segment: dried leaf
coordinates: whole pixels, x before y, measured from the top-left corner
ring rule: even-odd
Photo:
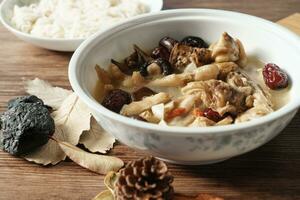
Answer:
[[[93,117],[91,120],[91,129],[88,131],[86,131],[81,135],[79,143],[83,144],[87,149],[94,153],[97,152],[101,153],[105,153],[110,150],[115,142],[115,138],[106,132],[97,122]]]
[[[59,146],[56,141],[52,140],[49,140],[48,143],[35,151],[23,157],[27,160],[39,164],[46,165],[50,164],[54,165],[58,163],[66,158],[66,155]],[[65,140],[64,136],[65,136],[63,131],[60,127],[56,127],[56,128],[54,135],[52,136],[58,140],[64,141]]]
[[[68,142],[76,146],[79,142],[80,137],[83,132],[90,129],[90,120],[91,116],[90,111],[86,105],[81,102],[74,92],[63,101],[63,102],[60,108],[56,111],[51,114],[55,122],[56,130],[53,137],[60,141]],[[51,164],[55,165],[66,158],[66,154],[64,153],[56,142],[49,140],[48,143],[37,150],[29,154],[24,157],[26,160],[40,164],[46,165]]]
[[[81,149],[71,144],[66,142],[57,141],[58,144],[68,157],[73,161],[79,165],[94,172],[101,174],[105,174],[111,171],[118,171],[124,164],[122,160],[118,158],[110,156],[106,156],[102,155],[94,154],[84,151]]]
[[[108,175],[105,176],[104,183],[106,187],[109,190],[106,190],[98,194],[93,200],[114,200],[116,199],[114,189],[115,189],[115,185],[119,177],[119,174],[113,171],[110,172],[106,174]]]
[[[90,110],[79,98],[75,93],[73,93],[66,98],[58,110],[52,113],[52,116],[55,122],[55,125],[61,127],[63,131],[65,136],[65,140],[62,140],[68,142],[76,146],[79,142],[80,137],[84,130],[85,131],[90,130],[90,123],[91,115]]]
[[[119,173],[113,172],[114,171],[110,172],[105,176],[104,183],[108,190],[109,189],[111,193],[111,195],[112,193],[114,197],[115,195],[114,196],[115,192],[115,188],[116,182],[117,182],[119,177]]]
[[[109,190],[105,190],[107,191],[104,191],[100,193],[95,197],[94,196],[93,200],[115,200],[114,196],[112,194]]]
[[[59,87],[54,87],[49,83],[40,79],[36,78],[36,79],[28,81],[25,84],[25,88],[27,93],[33,95],[34,95],[43,100],[45,104],[51,107],[55,110],[56,110],[60,107],[62,103],[72,92],[71,90],[67,90]]]

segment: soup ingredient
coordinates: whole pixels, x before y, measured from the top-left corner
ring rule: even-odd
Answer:
[[[115,190],[116,195],[118,200],[119,199],[127,200],[132,199],[161,199],[168,200],[173,199],[174,194],[174,190],[172,185],[173,177],[169,171],[167,165],[162,161],[158,160],[153,157],[146,157],[138,160],[129,162],[125,168],[121,169],[119,173],[119,177],[116,183]]]
[[[20,31],[41,37],[56,38],[66,38],[70,39],[77,38],[85,38],[100,30],[106,29],[114,24],[125,20],[131,17],[148,12],[147,6],[139,0],[88,0],[90,1],[82,0],[42,0],[27,6],[14,6],[13,15],[11,19],[13,25]]]
[[[204,107],[213,109],[213,110],[218,112],[220,115],[224,115],[225,113],[229,113],[235,115],[244,111],[247,109],[246,104],[246,95],[243,93],[235,89],[231,86],[223,81],[217,80],[207,80],[209,81],[204,81],[192,82],[188,83],[185,87],[182,88],[182,93],[185,95],[192,95],[190,94],[198,95],[200,98]]]
[[[215,122],[220,122],[218,121],[222,120],[222,118],[219,113],[215,111],[210,108],[208,108],[203,111],[203,116]]]
[[[163,59],[164,58],[159,58],[154,60],[150,63],[151,64],[145,63],[140,69],[140,71],[141,75],[145,77],[149,75],[152,76],[159,75],[161,74],[165,76],[168,75],[172,74],[174,70],[173,69],[171,65],[168,61]]]
[[[182,44],[193,47],[204,48],[208,48],[208,46],[204,40],[202,38],[194,36],[188,36],[184,38],[181,42],[181,44]]]
[[[193,63],[198,67],[202,66],[206,64],[212,63],[212,53],[209,49],[192,47],[182,44],[175,44],[175,45],[171,52],[169,60],[172,66],[178,70],[179,71],[184,71],[184,70],[188,64]]]
[[[210,45],[209,50],[213,51],[212,52],[212,58],[213,58],[215,62],[219,63],[226,62],[235,62],[242,68],[246,66],[248,61],[246,53],[242,43],[237,39],[232,38],[228,33],[224,32],[218,41]]]
[[[262,69],[261,65],[253,64],[248,64],[248,59],[245,50],[241,41],[230,36],[228,33],[224,32],[221,36],[218,41],[208,46],[202,38],[195,36],[188,36],[184,38],[179,43],[176,39],[166,36],[159,41],[159,46],[152,50],[151,57],[139,47],[134,45],[135,52],[127,58],[125,58],[124,66],[120,66],[120,71],[116,65],[111,65],[107,74],[115,80],[110,83],[113,88],[121,88],[127,91],[133,91],[139,88],[144,88],[133,93],[134,102],[122,107],[120,114],[133,118],[145,120],[148,122],[161,125],[194,127],[217,126],[243,122],[266,115],[274,111],[274,107],[270,97],[274,97],[283,98],[276,93],[272,93],[264,87],[264,83],[259,80],[258,67]],[[288,83],[288,77],[278,66],[274,67],[272,63],[272,71],[266,65],[264,73],[271,71],[270,75],[276,77],[272,79],[270,78],[268,73],[265,78],[278,81],[278,75],[285,81],[279,81],[278,87],[286,87]],[[121,71],[125,65],[131,72],[126,74]],[[153,89],[159,93],[155,95],[147,89]],[[159,116],[155,110],[156,106],[160,107]],[[100,77],[99,80],[104,79]]]
[[[155,94],[155,95],[143,98],[141,101],[136,101],[131,103],[127,105],[124,105],[120,113],[123,115],[128,116],[134,116],[138,115],[144,111],[151,109],[152,106],[170,101],[171,98],[169,94],[162,92],[161,93]]]
[[[169,60],[170,53],[169,53],[167,49],[161,46],[158,47],[155,48],[155,50],[154,48],[151,54],[151,57],[155,59],[161,58],[165,60]]]
[[[89,153],[77,147],[66,142],[56,141],[60,147],[66,154],[70,159],[79,165],[96,173],[101,174],[105,174],[111,171],[118,171],[124,164],[122,160],[118,158],[110,156],[107,156]]]
[[[125,91],[124,91],[120,89],[115,89],[108,92],[108,93],[104,98],[102,104],[105,107],[110,110],[114,112],[119,113],[124,105],[129,104],[132,102],[131,95]]]
[[[134,45],[134,53],[133,53],[129,56],[122,61],[124,62],[120,62],[113,60],[115,59],[111,59],[112,64],[116,65],[120,70],[122,72],[127,75],[132,75],[134,71],[140,70],[144,70],[140,68],[146,68],[153,60],[153,58],[143,51],[136,45]]]
[[[166,36],[167,37],[162,38],[159,43],[159,45],[165,48],[166,48],[170,53],[175,45],[176,43],[177,45],[178,41],[170,37]]]
[[[145,97],[151,96],[157,94],[157,93],[152,90],[151,89],[146,87],[143,87],[141,88],[136,91],[132,93],[133,100],[136,101],[140,101]]]
[[[186,109],[184,108],[176,108],[167,113],[167,120],[170,120],[174,118],[182,115],[186,113]]]
[[[288,76],[280,67],[275,64],[271,63],[267,63],[269,64],[266,64],[263,70],[263,74],[264,80],[267,86],[271,89],[275,90],[288,87]]]
[[[1,120],[2,137],[1,141],[4,151],[5,151],[13,155],[21,155],[29,153],[48,142],[49,137],[53,135],[55,128],[54,121],[51,116],[47,106],[44,105],[43,101],[35,96],[23,96],[9,101],[8,106],[8,110],[1,115]]]

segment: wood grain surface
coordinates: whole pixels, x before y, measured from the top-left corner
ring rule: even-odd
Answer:
[[[290,199],[300,199],[300,114],[298,114],[286,129],[276,138],[262,147],[245,155],[215,165],[190,167],[184,166],[168,165],[175,178],[175,191],[186,194],[195,194],[201,192],[219,195],[227,199],[237,200],[242,199],[269,199],[273,200]],[[56,199],[88,200],[104,189],[103,184],[103,177],[88,171],[71,162],[65,162],[53,167],[44,167],[33,164],[0,151],[0,199],[6,200],[19,199],[27,200]],[[47,80],[53,84],[61,87],[70,88],[67,75],[67,67],[71,54],[49,51],[32,46],[18,39],[0,26],[0,111],[5,111],[6,103],[10,98],[24,94],[23,81],[37,77]],[[187,1],[181,0],[165,0],[165,8],[194,7],[216,8],[239,11],[255,15],[276,21],[300,10],[300,0],[268,0],[264,1],[256,0],[249,1],[227,0],[191,0]],[[109,153],[120,157],[126,162],[144,155],[119,144]],[[281,22],[293,30],[298,25],[291,25],[289,19]],[[296,20],[294,15],[293,20],[299,25],[300,19]]]

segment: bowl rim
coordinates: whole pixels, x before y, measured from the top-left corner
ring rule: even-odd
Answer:
[[[122,23],[116,25],[107,30],[98,33],[92,36],[83,42],[75,52],[72,57],[69,64],[69,80],[74,91],[79,97],[85,103],[93,110],[97,111],[107,118],[112,119],[124,124],[138,128],[145,129],[151,131],[167,133],[171,134],[175,133],[179,134],[180,133],[186,135],[184,136],[199,134],[206,134],[222,132],[222,133],[227,132],[226,133],[254,127],[260,125],[272,122],[277,119],[298,110],[300,106],[300,97],[297,97],[298,101],[290,101],[282,108],[274,112],[260,118],[238,124],[233,124],[224,126],[206,127],[192,127],[164,126],[136,120],[113,112],[105,108],[92,97],[86,93],[79,83],[77,76],[77,71],[80,67],[79,64],[82,56],[86,56],[88,51],[96,45],[93,41],[96,40],[102,40],[110,35],[122,30],[144,23],[158,19],[162,17],[171,17],[188,16],[194,14],[198,15],[201,14],[209,14],[214,15],[229,16],[235,19],[234,15],[240,19],[242,18],[249,21],[255,20],[255,23],[259,23],[272,28],[284,35],[294,42],[295,46],[300,51],[300,37],[294,33],[279,25],[264,19],[250,15],[237,12],[223,10],[209,9],[174,9],[172,10],[167,10],[135,17]]]
[[[7,29],[11,32],[17,35],[28,38],[42,41],[61,42],[81,42],[87,39],[89,37],[85,38],[54,38],[38,36],[35,36],[28,33],[23,32],[14,27],[14,26],[5,19],[4,14],[4,5],[10,1],[12,0],[3,0],[0,4],[0,21],[6,29]],[[163,7],[164,1],[162,0],[158,0],[159,2],[157,3],[158,5],[156,10],[151,10],[147,13],[142,14],[140,15],[144,15],[161,11]],[[100,31],[97,31],[97,32],[93,34],[96,34]],[[124,22],[128,20],[126,18]]]

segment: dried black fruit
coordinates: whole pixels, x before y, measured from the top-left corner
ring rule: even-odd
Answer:
[[[194,36],[187,36],[189,37],[185,37],[181,42],[181,44],[182,44],[193,47],[204,48],[208,48],[208,45],[207,44],[202,38]]]
[[[11,100],[8,104],[9,109],[0,116],[0,120],[2,132],[1,140],[0,142],[3,147],[3,150],[11,154],[16,155],[21,155],[26,154],[47,143],[50,136],[52,136],[55,130],[55,126],[54,121],[51,117],[47,107],[44,105],[43,101],[34,96],[25,96],[27,97],[22,97]]]
[[[177,42],[178,44],[178,41],[170,37],[165,37],[161,39],[159,43],[161,45],[159,46],[165,47],[170,53],[171,51],[175,45]]]
[[[169,60],[170,55],[170,51],[169,53],[168,51],[165,47],[159,46],[160,47],[156,47],[153,51],[152,50],[151,57],[155,59],[162,58],[166,60]]]
[[[125,91],[124,91],[120,89],[113,89],[115,90],[111,90],[104,98],[102,105],[108,109],[114,112],[119,113],[124,105],[126,104],[130,104],[132,102],[131,95]]]
[[[143,87],[137,90],[132,93],[133,99],[135,101],[139,101],[143,99],[144,97],[151,96],[157,94],[156,92],[147,87]]]

